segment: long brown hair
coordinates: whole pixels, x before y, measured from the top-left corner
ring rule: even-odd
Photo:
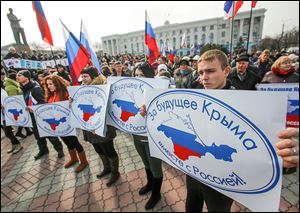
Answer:
[[[47,80],[51,80],[53,83],[56,89],[56,93],[60,99],[60,101],[62,101],[67,100],[67,96],[66,98],[67,92],[67,86],[69,86],[69,83],[61,77],[56,75],[49,75],[51,76],[46,76],[44,80],[45,82],[44,88],[45,94],[45,99],[48,103],[49,98],[54,95],[54,93],[50,91],[47,85]]]

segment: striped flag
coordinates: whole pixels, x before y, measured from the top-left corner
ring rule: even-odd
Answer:
[[[40,32],[41,32],[42,39],[50,45],[53,46],[53,42],[52,37],[48,23],[41,4],[40,1],[32,1],[33,10],[35,11],[38,24]]]
[[[79,85],[78,80],[80,76],[81,71],[83,70],[90,61],[91,56],[87,49],[86,49],[74,35],[71,31],[69,31],[67,27],[61,22],[62,23],[64,36],[66,43],[66,49],[68,60],[70,71],[70,73],[72,80],[73,85]]]

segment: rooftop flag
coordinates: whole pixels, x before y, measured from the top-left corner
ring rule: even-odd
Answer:
[[[251,3],[251,7],[254,8],[256,7],[257,1],[252,1]]]
[[[50,45],[54,46],[53,45],[53,42],[49,26],[41,4],[40,1],[32,1],[33,10],[35,11],[38,24],[40,32],[41,32],[42,39]]]
[[[97,57],[95,53],[95,52],[92,47],[92,43],[87,33],[86,27],[85,26],[82,20],[81,21],[80,39],[81,44],[86,48],[91,56],[91,60],[93,64],[97,69],[100,74],[102,71],[102,69],[100,65]]]
[[[148,54],[149,58],[148,60],[151,65],[159,56],[159,51],[156,43],[155,36],[154,32],[152,27],[148,16],[147,11],[145,11],[145,43],[148,47]]]
[[[230,19],[234,17],[235,16],[242,5],[243,3],[243,1],[226,1],[224,5],[225,17],[225,19]]]
[[[80,42],[68,28],[61,22],[63,27],[63,31],[66,44],[66,50],[68,59],[69,67],[73,85],[78,85],[78,79],[80,76],[81,71],[82,71],[90,61],[91,56],[87,49],[83,46]]]

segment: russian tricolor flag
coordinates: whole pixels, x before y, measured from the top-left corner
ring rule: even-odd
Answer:
[[[148,49],[149,63],[152,64],[159,56],[159,51],[156,43],[155,36],[155,35],[148,16],[147,11],[145,11],[145,43],[148,47]]]
[[[86,49],[74,35],[71,31],[69,31],[67,27],[61,22],[63,26],[63,31],[66,43],[66,50],[68,59],[69,67],[73,85],[78,85],[78,79],[80,76],[81,71],[83,70],[90,61],[91,56],[87,49]]]
[[[243,3],[243,1],[226,1],[224,5],[225,17],[225,19],[230,19],[234,17],[235,16],[242,5]]]
[[[49,26],[41,5],[40,1],[32,1],[33,10],[35,11],[38,24],[40,32],[41,32],[42,39],[50,45],[54,46],[53,45],[53,42],[52,37]]]
[[[102,69],[100,65],[96,55],[93,49],[91,44],[92,44],[90,39],[87,33],[86,27],[85,26],[82,20],[81,19],[81,23],[80,40],[81,44],[87,49],[91,56],[91,60],[93,64],[97,69],[100,74],[102,71]]]

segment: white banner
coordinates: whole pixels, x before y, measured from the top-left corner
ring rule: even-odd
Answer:
[[[57,63],[57,65],[60,64],[66,66],[68,66],[68,62],[67,58],[63,59],[50,60],[46,61],[38,61],[21,59],[11,58],[12,59],[7,59],[3,60],[4,63],[6,67],[10,68],[14,68],[31,69],[46,69],[48,65],[49,66],[53,68],[54,68]]]
[[[76,132],[75,128],[71,125],[71,111],[69,107],[69,101],[62,101],[64,102],[60,102],[31,106],[30,108],[34,110],[34,114],[36,121],[40,137],[53,136],[53,137],[60,136],[76,136]]]
[[[90,86],[69,86],[68,89],[69,94],[73,101],[71,105],[71,109],[72,113],[71,118],[71,122],[73,125],[75,127],[90,131],[95,131],[96,134],[104,137],[106,134],[106,118],[107,106],[110,88],[110,85],[92,85]]]
[[[23,95],[19,95],[17,96],[10,96],[5,98],[3,104],[4,108],[5,120],[7,126],[17,126],[28,127],[32,127],[32,123],[31,118],[29,112],[25,110],[27,106],[25,103]]]
[[[300,128],[299,127],[299,84],[295,83],[284,83],[282,84],[278,83],[276,84],[260,84],[256,85],[257,90],[271,92],[288,92],[287,116],[286,123],[286,127]]]
[[[169,84],[169,81],[164,79],[137,78],[118,77],[109,77],[106,83],[111,84],[111,88],[110,97],[108,105],[108,114],[107,123],[119,129],[124,132],[131,134],[140,135],[147,135],[146,132],[145,119],[139,113],[141,106],[145,104],[145,92],[147,89],[160,88],[168,88]]]
[[[3,89],[1,87],[1,105],[2,107],[4,103],[4,100],[7,96],[8,98],[7,92]],[[3,111],[1,106],[1,124],[2,126],[4,123],[4,109]]]
[[[146,122],[151,155],[161,159],[174,167],[244,205],[253,211],[279,211],[282,178],[282,160],[277,156],[275,147],[278,132],[285,128],[287,93],[273,94],[251,91],[215,90],[148,90],[146,95],[147,105],[147,115]]]
[[[31,69],[42,69],[44,68],[41,61],[35,61],[31,60],[19,59],[12,58],[10,59],[3,60],[5,64],[6,67],[10,68],[14,68]]]

